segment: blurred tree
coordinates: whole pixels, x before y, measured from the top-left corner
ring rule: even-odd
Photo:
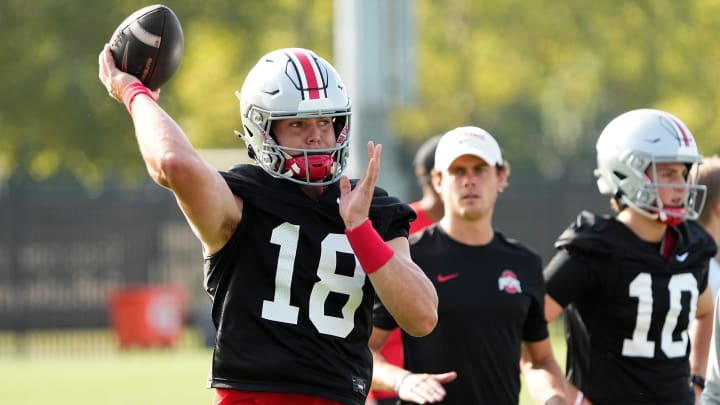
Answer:
[[[40,0],[29,3],[18,0],[0,1],[0,74],[3,78],[0,85],[0,180],[20,170],[29,174],[31,179],[41,180],[62,172],[72,174],[89,187],[101,186],[105,176],[113,176],[136,182],[146,178],[127,114],[122,107],[111,102],[97,78],[97,56],[117,25],[128,15],[149,3],[136,0],[101,2]],[[165,4],[171,7],[182,21],[186,41],[184,58],[178,73],[162,90],[161,103],[182,125],[195,145],[201,147],[237,146],[242,154],[242,143],[231,131],[241,126],[234,91],[239,89],[244,75],[262,54],[273,48],[288,46],[311,47],[326,56],[332,47],[332,11],[325,0],[268,0],[261,2],[222,0],[197,1],[177,0]]]
[[[591,3],[580,1],[557,2],[485,1],[448,0],[440,7],[430,0],[418,3],[420,97],[417,104],[403,110],[395,122],[398,135],[405,137],[429,136],[457,125],[479,125],[497,136],[515,167],[529,174],[541,173],[544,177],[586,181],[594,164],[594,145],[601,129],[611,118],[629,109],[651,107],[669,110],[684,120],[693,131],[703,154],[720,152],[720,138],[714,135],[720,128],[715,112],[719,97],[716,68],[720,53],[712,41],[720,25],[720,21],[711,17],[718,12],[719,2],[701,0],[684,2],[661,0],[651,2],[615,0]]]
[[[715,112],[720,96],[716,67],[720,59],[715,37],[720,30],[720,3],[709,0],[678,2],[672,0],[583,2],[521,1],[420,0],[416,2],[418,95],[414,104],[399,107],[392,117],[397,136],[415,142],[458,125],[479,125],[497,136],[517,172],[585,182],[594,163],[594,142],[607,120],[628,109],[643,107],[665,108],[682,118],[693,131],[704,154],[720,153],[720,123]],[[60,172],[72,174],[88,186],[102,184],[103,177],[114,176],[136,181],[146,179],[129,120],[122,107],[111,102],[97,78],[97,54],[116,26],[131,12],[149,3],[136,0],[116,0],[108,2],[3,0],[0,9],[0,179],[22,169],[35,179],[44,179]],[[274,48],[291,46],[310,47],[332,60],[332,0],[266,0],[261,2],[228,0],[174,0],[168,3],[182,21],[186,40],[185,57],[177,74],[164,89],[160,102],[179,121],[197,147],[235,147],[243,155],[242,144],[231,132],[241,127],[235,95],[245,74],[261,55]]]

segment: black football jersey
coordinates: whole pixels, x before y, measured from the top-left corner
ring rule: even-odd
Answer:
[[[232,237],[220,251],[205,259],[205,288],[213,300],[212,316],[217,330],[217,341],[213,355],[209,386],[242,390],[299,393],[318,396],[348,404],[363,404],[371,382],[372,360],[367,344],[370,335],[374,289],[356,259],[344,233],[345,227],[338,210],[339,187],[337,183],[329,185],[319,201],[308,198],[295,183],[273,178],[257,166],[242,165],[222,173],[232,191],[244,200],[242,220]],[[384,240],[406,236],[414,214],[411,208],[377,188],[369,211],[373,225]]]
[[[482,246],[469,246],[453,240],[436,224],[410,237],[412,258],[432,281],[437,291],[439,300],[437,326],[429,335],[418,338],[403,334],[402,339],[406,369],[416,372],[440,373],[455,370],[459,373],[457,379],[445,385],[448,394],[442,404],[518,404],[520,388],[520,374],[519,363],[522,341],[539,341],[549,337],[544,316],[544,284],[540,257],[517,242],[506,239],[498,231],[489,244]],[[396,324],[385,308],[379,305],[374,312],[373,324],[378,327],[389,330],[394,328]]]
[[[667,231],[676,233],[677,239],[667,258],[663,257],[660,244],[642,241],[626,226],[612,217],[583,212],[556,242],[558,252],[545,269],[547,294],[565,308],[565,324],[568,347],[567,360],[567,376],[595,404],[694,404],[694,395],[689,384],[689,359],[690,345],[688,329],[695,316],[698,296],[707,286],[708,260],[715,255],[716,247],[710,236],[695,222],[686,222]]]

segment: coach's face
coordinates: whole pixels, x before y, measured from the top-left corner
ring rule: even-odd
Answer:
[[[491,217],[497,197],[507,184],[505,172],[500,170],[495,166],[488,165],[484,160],[473,155],[462,155],[453,161],[446,171],[434,172],[433,183],[436,190],[442,197],[445,205],[446,215],[456,216],[469,220],[474,220]]]

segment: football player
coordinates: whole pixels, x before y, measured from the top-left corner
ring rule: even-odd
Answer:
[[[373,303],[376,293],[407,333],[420,337],[432,331],[437,321],[437,295],[430,281],[410,258],[407,238],[412,209],[375,186],[379,171],[382,146],[367,143],[368,166],[363,179],[352,181],[342,174],[348,164],[351,106],[345,86],[333,66],[310,50],[296,48],[277,50],[264,55],[250,71],[238,93],[243,130],[239,132],[255,165],[239,165],[226,172],[217,172],[199,156],[178,124],[164,111],[138,80],[115,67],[108,45],[99,56],[99,76],[109,93],[124,103],[131,114],[140,151],[153,181],[173,191],[179,206],[204,249],[204,286],[213,303],[212,316],[217,332],[208,384],[216,389],[214,404],[300,405],[363,404],[370,385],[373,358],[368,347]]]
[[[498,196],[506,188],[510,169],[495,139],[483,129],[476,127],[459,127],[444,134],[437,145],[432,181],[444,204],[444,215],[438,222],[411,236],[411,256],[434,283],[439,297],[439,321],[435,330],[425,337],[415,338],[403,333],[404,369],[383,361],[377,353],[372,387],[395,389],[403,403],[484,404],[518,404],[520,391],[520,359],[523,348],[527,350],[529,361],[524,371],[529,390],[539,404],[566,404],[563,374],[553,355],[543,308],[545,291],[540,257],[522,244],[505,236],[493,228],[493,213]],[[370,345],[377,352],[396,324],[388,310],[381,306],[376,309]]]
[[[610,196],[615,216],[602,216],[583,211],[556,242],[557,253],[545,268],[547,291],[545,310],[548,322],[556,318],[564,309],[567,344],[567,375],[572,384],[568,391],[576,404],[584,403],[587,398],[592,404],[693,404],[700,391],[705,368],[711,322],[712,302],[708,282],[708,261],[716,252],[715,241],[694,221],[698,216],[695,201],[703,187],[694,184],[689,174],[692,165],[701,161],[693,135],[682,121],[670,113],[652,109],[639,109],[624,113],[612,120],[603,130],[597,142],[597,182],[600,193]]]

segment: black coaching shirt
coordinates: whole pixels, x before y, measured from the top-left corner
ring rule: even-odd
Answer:
[[[708,260],[715,255],[716,247],[710,236],[695,222],[686,222],[668,230],[676,234],[677,240],[667,259],[660,254],[660,245],[642,241],[626,226],[612,217],[582,212],[577,219],[560,237],[556,243],[558,251],[545,270],[548,294],[563,307],[567,307],[565,319],[566,335],[568,339],[567,370],[569,379],[583,391],[593,404],[644,404],[663,405],[694,404],[694,396],[689,381],[689,359],[690,345],[688,329],[695,317],[698,296],[707,286]]]
[[[295,183],[273,178],[257,166],[241,165],[222,174],[233,192],[244,200],[242,220],[227,244],[217,253],[205,259],[205,288],[213,300],[212,315],[217,334],[208,385],[216,388],[308,394],[352,405],[363,405],[371,382],[372,360],[367,344],[371,328],[372,308],[375,296],[374,289],[358,263],[343,232],[345,228],[338,210],[339,187],[337,183],[328,185],[319,202],[307,197]],[[410,222],[415,215],[409,207],[377,187],[370,211],[370,220],[384,240],[407,236]]]
[[[412,258],[424,271],[434,284],[439,298],[438,323],[434,331],[425,337],[417,338],[402,333],[406,369],[416,372],[440,373],[455,370],[459,373],[456,380],[445,385],[447,396],[442,403],[459,405],[478,404],[517,404],[519,399],[521,341],[535,342],[549,337],[544,316],[544,287],[540,257],[517,242],[506,239],[498,231],[489,244],[481,246],[468,246],[453,240],[436,224],[410,237]],[[389,330],[397,325],[383,306],[375,309],[373,322],[377,327]]]

